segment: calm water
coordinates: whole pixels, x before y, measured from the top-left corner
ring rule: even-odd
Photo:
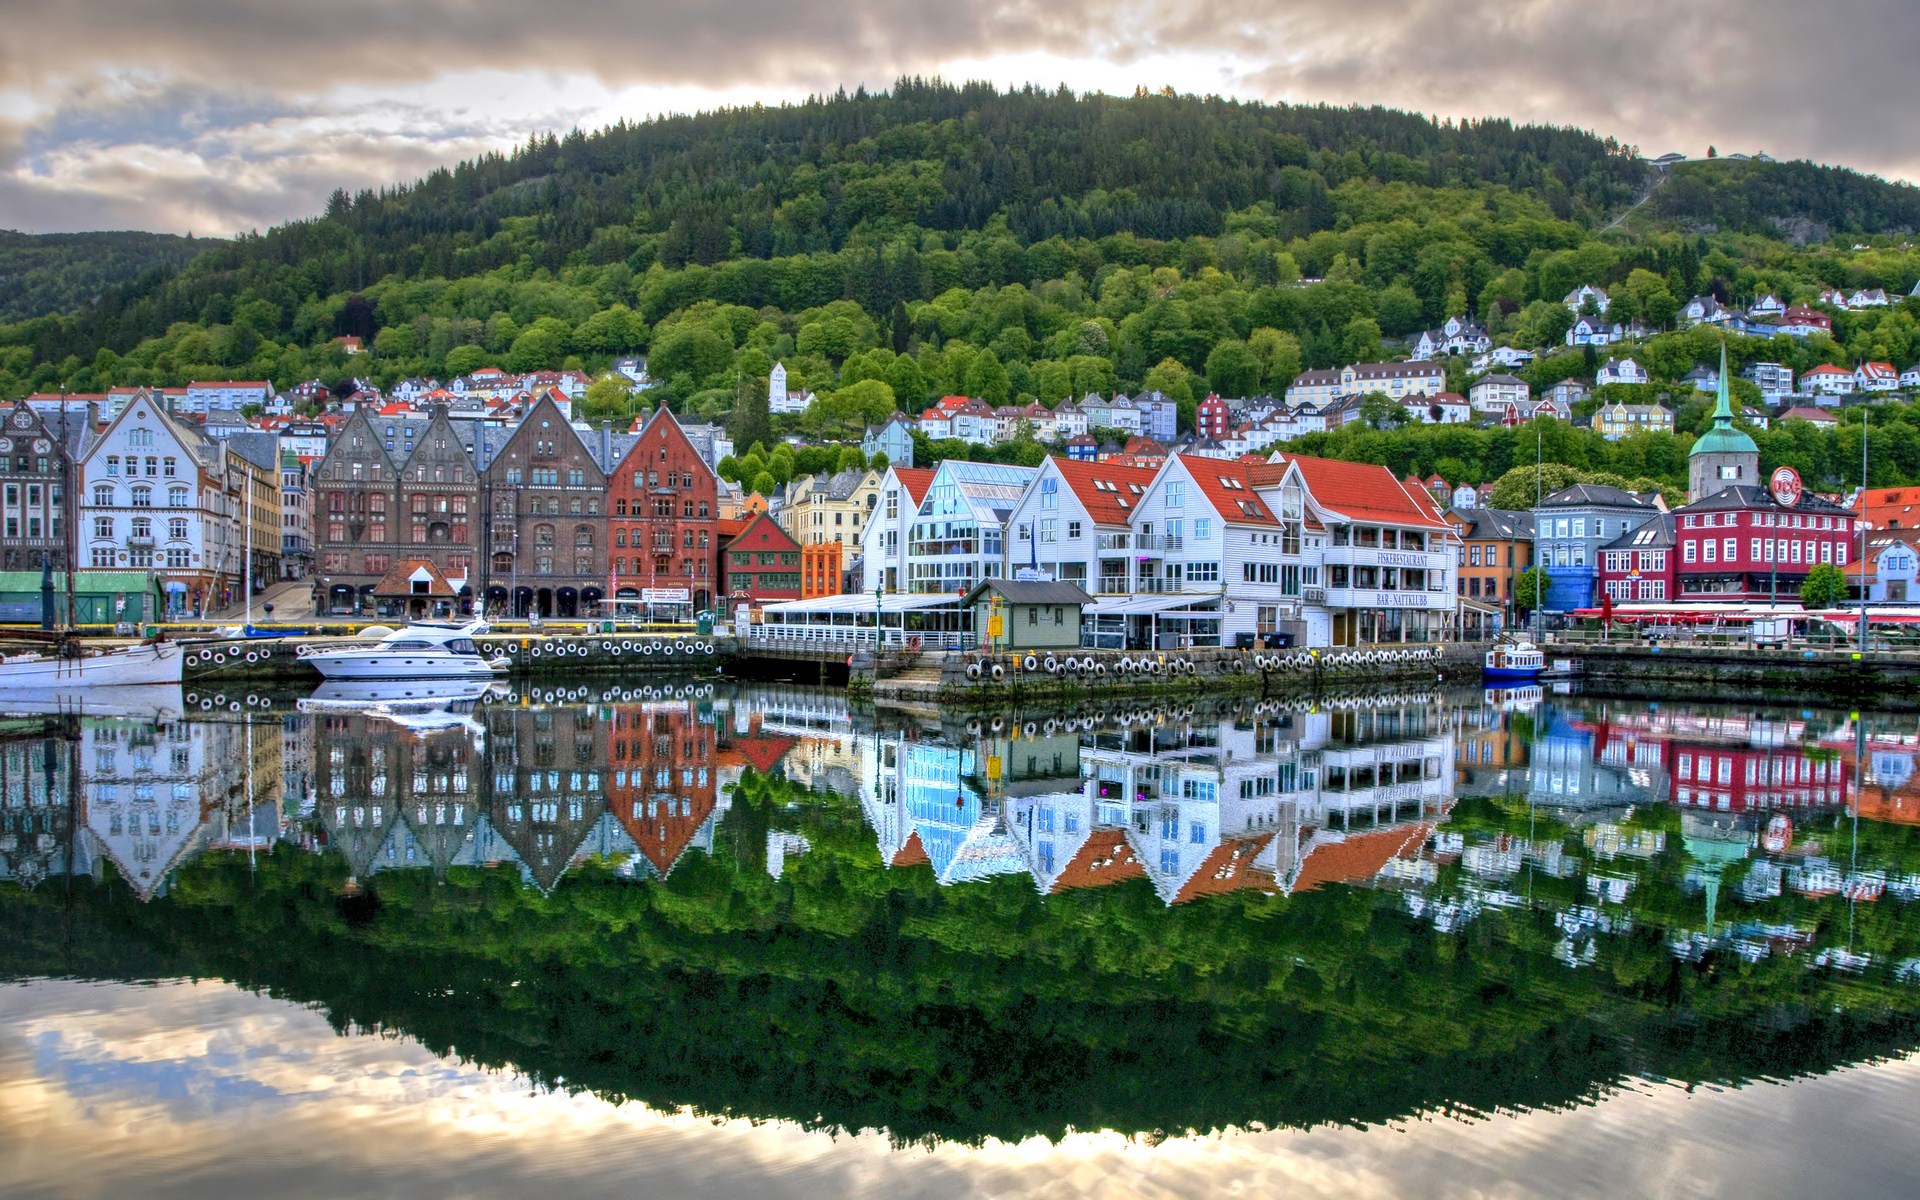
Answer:
[[[1470,691],[1339,697],[1320,703],[1027,714],[945,724],[850,709],[838,692],[689,682],[650,691],[493,694],[451,704],[195,694],[153,711],[4,718],[0,737],[0,1194],[529,1195],[1215,1195],[1911,1195],[1920,1160],[1906,1117],[1920,1104],[1920,717]]]

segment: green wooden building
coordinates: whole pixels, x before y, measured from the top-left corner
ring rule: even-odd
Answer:
[[[1081,645],[1080,629],[1083,606],[1092,603],[1092,597],[1072,583],[1011,580],[992,578],[974,586],[963,599],[963,606],[973,611],[973,625],[981,648],[1007,652],[1077,648]]]

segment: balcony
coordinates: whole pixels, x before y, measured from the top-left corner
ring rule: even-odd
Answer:
[[[1444,552],[1405,550],[1355,546],[1334,546],[1324,549],[1322,562],[1328,565],[1376,566],[1434,570],[1444,570],[1449,561],[1449,555]]]
[[[1320,587],[1305,587],[1302,592],[1302,601],[1306,604],[1324,606],[1327,602],[1327,590]]]
[[[1097,536],[1096,546],[1099,551],[1124,551],[1130,549],[1130,541],[1131,535],[1127,533],[1104,533]]]
[[[1134,536],[1134,548],[1145,551],[1181,551],[1184,545],[1184,537],[1179,535],[1139,534]]]

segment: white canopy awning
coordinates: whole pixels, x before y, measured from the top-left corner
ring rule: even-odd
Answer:
[[[1140,616],[1169,613],[1176,609],[1185,610],[1206,606],[1217,606],[1219,598],[1217,594],[1173,594],[1169,595],[1139,595],[1106,597],[1098,600],[1092,607],[1086,610],[1088,614],[1097,617],[1120,616]],[[1216,616],[1218,612],[1210,610],[1203,615]]]
[[[873,594],[845,593],[798,600],[769,603],[763,606],[762,613],[789,618],[843,614],[871,615],[877,608]],[[959,608],[960,596],[950,594],[883,593],[876,604],[882,613],[893,614],[942,607]]]

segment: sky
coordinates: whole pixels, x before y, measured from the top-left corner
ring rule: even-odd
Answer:
[[[899,1200],[1018,1195],[1061,1200],[1227,1196],[1439,1200],[1443,1197],[1682,1196],[1888,1196],[1912,1193],[1911,1111],[1920,1092],[1920,1061],[1908,1056],[1784,1084],[1686,1088],[1647,1080],[1570,1109],[1411,1120],[1388,1126],[1232,1132],[1149,1141],[1101,1131],[1011,1143],[894,1147],[879,1133],[829,1135],[779,1121],[709,1118],[535,1088],[522,1076],[436,1056],[406,1036],[337,1035],[321,1011],[210,981],[129,985],[42,980],[0,986],[0,1194],[13,1199],[80,1195],[202,1199],[215,1196],[323,1197],[404,1194],[506,1197],[697,1196],[749,1200],[876,1196]]]
[[[726,105],[795,101],[842,87],[881,88],[905,73],[1128,94],[1137,86],[1277,101],[1382,104],[1451,118],[1494,116],[1584,127],[1656,154],[1747,151],[1845,165],[1894,178],[1920,179],[1920,143],[1913,138],[1905,83],[1920,52],[1920,8],[1911,0],[1719,0],[1679,6],[1668,0],[1087,0],[621,0],[307,0],[10,0],[0,51],[0,227],[35,232],[128,228],[222,236],[320,212],[330,191],[409,181],[432,167],[522,143],[532,134]]]

